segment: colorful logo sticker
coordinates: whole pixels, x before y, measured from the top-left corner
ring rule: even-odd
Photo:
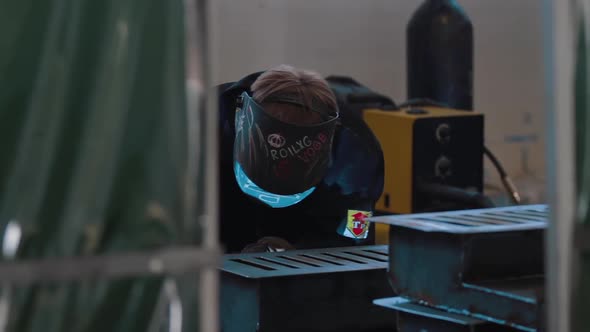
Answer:
[[[358,239],[363,239],[367,238],[370,222],[366,219],[372,216],[372,212],[368,211],[348,210],[347,220],[347,224],[346,229],[344,233],[345,236]]]

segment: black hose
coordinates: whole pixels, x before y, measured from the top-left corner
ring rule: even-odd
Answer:
[[[484,153],[490,160],[497,170],[501,178],[504,187],[510,196],[511,200],[516,204],[521,204],[521,198],[519,193],[515,185],[510,178],[498,159],[488,148],[484,146]]]
[[[495,207],[494,203],[486,196],[480,193],[466,190],[448,185],[431,183],[417,183],[417,189],[420,193],[432,198],[450,202],[457,203],[473,208],[491,208]]]

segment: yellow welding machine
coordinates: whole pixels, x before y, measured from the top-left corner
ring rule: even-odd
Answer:
[[[378,139],[383,151],[385,164],[384,187],[382,195],[376,204],[376,212],[382,214],[401,214],[453,209],[444,203],[423,195],[417,188],[420,183],[434,183],[447,185],[462,189],[483,192],[483,162],[484,118],[482,113],[431,106],[418,107],[414,106],[395,110],[367,109],[363,112],[365,121]],[[380,244],[388,243],[387,226],[379,224],[376,228],[376,242]]]

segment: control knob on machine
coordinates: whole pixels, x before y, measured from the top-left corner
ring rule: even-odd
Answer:
[[[436,176],[441,178],[445,178],[451,175],[451,160],[444,156],[440,156],[435,163],[435,174]]]
[[[436,128],[435,133],[437,139],[441,144],[445,144],[449,142],[450,140],[451,133],[451,129],[450,125],[446,123],[442,123]]]

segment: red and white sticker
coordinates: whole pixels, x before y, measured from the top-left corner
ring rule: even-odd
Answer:
[[[346,228],[344,232],[344,236],[351,238],[358,239],[363,239],[367,238],[369,232],[369,228],[370,222],[366,219],[372,216],[372,212],[368,211],[352,210],[348,210],[347,217],[347,223]]]

